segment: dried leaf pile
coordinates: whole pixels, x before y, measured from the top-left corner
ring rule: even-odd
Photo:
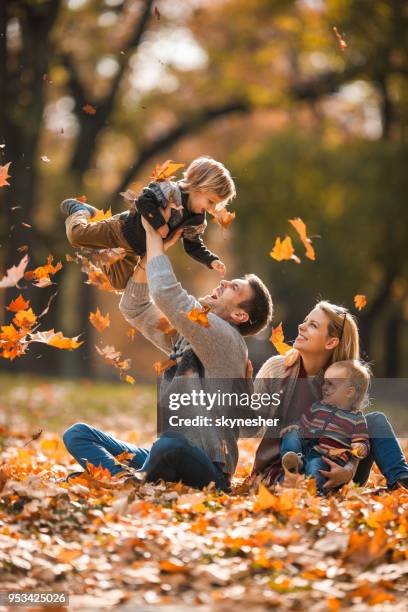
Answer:
[[[255,441],[242,441],[241,461],[231,496],[211,489],[201,492],[178,484],[130,485],[93,468],[90,476],[59,482],[74,466],[59,437],[49,433],[23,447],[23,435],[4,430],[0,503],[0,544],[1,588],[69,590],[73,608],[116,606],[129,601],[134,605],[155,605],[200,606],[222,610],[245,605],[246,609],[321,610],[356,609],[403,609],[408,570],[408,491],[399,490],[390,492],[374,486],[380,484],[381,476],[374,472],[371,488],[359,489],[347,486],[337,495],[327,499],[316,498],[311,481],[296,482],[296,487],[270,491],[262,485],[251,488],[245,479],[256,445]]]

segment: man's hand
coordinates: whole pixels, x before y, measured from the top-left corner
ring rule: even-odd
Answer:
[[[212,261],[211,265],[212,269],[213,269],[217,271],[221,277],[224,277],[226,272],[226,267],[224,263],[220,260],[219,259]]]
[[[349,482],[353,477],[353,468],[348,466],[341,466],[335,463],[335,462],[324,456],[323,457],[324,461],[330,466],[330,470],[320,470],[320,473],[327,479],[323,487],[324,489],[329,490],[333,488],[341,486]]]

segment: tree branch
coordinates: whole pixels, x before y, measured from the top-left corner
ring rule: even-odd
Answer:
[[[109,199],[110,203],[119,201],[119,193],[124,190],[136,175],[144,164],[159,153],[167,149],[185,136],[197,132],[216,119],[236,113],[242,113],[249,112],[250,106],[248,102],[244,101],[232,101],[222,106],[204,109],[199,115],[195,115],[188,117],[163,135],[153,142],[147,145],[139,151],[136,158]]]

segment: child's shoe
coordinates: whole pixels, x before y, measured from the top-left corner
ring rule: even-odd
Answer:
[[[291,451],[285,453],[282,459],[282,466],[286,475],[287,473],[294,474],[299,474],[303,466],[302,455]]]
[[[60,206],[61,210],[67,217],[77,212],[82,211],[86,211],[92,218],[97,213],[97,209],[87,204],[81,202],[75,199],[67,199],[62,202]]]

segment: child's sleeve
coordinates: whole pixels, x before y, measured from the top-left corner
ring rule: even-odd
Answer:
[[[203,235],[207,224],[205,220],[201,225],[187,228],[185,228],[183,235],[183,246],[186,253],[194,259],[210,268],[213,261],[217,260],[220,258],[210,251],[205,244],[203,240]]]
[[[146,186],[142,191],[136,202],[136,206],[138,211],[150,224],[156,230],[166,224],[166,221],[160,211],[160,208],[166,208],[169,199],[166,195],[166,188],[157,182],[153,182]]]
[[[362,413],[358,413],[353,432],[351,440],[351,448],[355,447],[358,445],[362,445],[366,447],[364,451],[359,453],[359,458],[363,458],[367,456],[370,450],[369,437],[367,423],[365,417]]]

